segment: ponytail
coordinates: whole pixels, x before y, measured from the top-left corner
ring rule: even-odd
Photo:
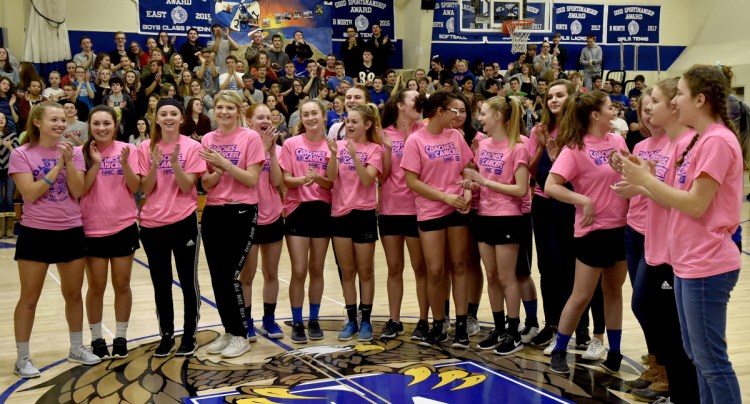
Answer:
[[[510,106],[510,111],[509,118],[506,119],[507,125],[507,133],[509,144],[509,148],[514,148],[516,144],[521,142],[521,130],[526,126],[522,124],[523,116],[523,108],[518,97],[513,96],[511,97],[506,97]]]
[[[597,90],[587,93],[578,93],[567,98],[562,111],[562,119],[560,127],[560,132],[557,139],[558,145],[561,147],[565,146],[582,149],[584,146],[584,137],[587,133],[590,122],[590,117],[592,112],[599,111],[609,97],[606,93]]]

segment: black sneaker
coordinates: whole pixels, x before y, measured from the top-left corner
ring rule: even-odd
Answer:
[[[433,326],[429,333],[420,341],[419,345],[427,347],[431,347],[440,343],[447,341],[448,335],[443,332],[443,327],[437,327]]]
[[[612,374],[618,373],[620,368],[621,362],[623,358],[622,354],[618,352],[613,352],[608,352],[606,360],[600,365],[603,368],[608,372]]]
[[[421,341],[425,337],[426,337],[429,332],[429,326],[427,321],[420,319],[417,324],[410,338],[413,340],[417,340]]]
[[[468,349],[470,345],[469,346],[470,342],[467,331],[459,332],[458,329],[455,333],[454,340],[452,344],[452,348],[463,349]]]
[[[308,321],[308,327],[307,325],[309,337],[310,340],[320,340],[324,338],[324,334],[319,324],[318,319],[313,319]]]
[[[154,357],[167,357],[172,351],[175,347],[175,341],[174,336],[170,333],[168,333],[163,335],[160,343],[154,353]]]
[[[591,339],[588,327],[583,327],[576,330],[575,333],[575,341],[577,349],[586,349],[590,343]]]
[[[530,342],[532,346],[543,346],[548,345],[556,334],[556,329],[546,324],[544,327]]]
[[[396,338],[395,337],[403,334],[403,326],[395,321],[389,319],[385,324],[383,328],[380,336],[380,340]],[[401,325],[401,329],[399,332],[399,325]]]
[[[511,334],[505,333],[500,340],[500,344],[496,348],[494,352],[499,355],[509,355],[519,351],[523,349],[523,344],[520,335],[517,336],[517,339],[510,335]]]
[[[493,329],[489,335],[486,339],[477,344],[477,349],[482,350],[489,350],[493,349],[499,345],[500,341],[500,337],[504,334],[504,330]]]
[[[291,339],[293,343],[300,344],[304,344],[308,342],[308,339],[305,332],[305,328],[303,323],[299,322],[293,324],[292,328],[292,332]]]
[[[180,345],[175,354],[175,356],[189,356],[193,355],[197,348],[197,344],[195,338],[188,336],[183,335]]]
[[[97,356],[101,359],[106,359],[110,358],[110,354],[107,347],[106,341],[102,338],[99,338],[92,341],[91,346],[93,354]]]
[[[112,353],[112,358],[127,358],[128,356],[127,340],[122,337],[118,337],[113,340]]]
[[[564,350],[553,350],[551,354],[550,365],[550,369],[553,373],[562,374],[569,374],[570,370],[567,361],[567,352]]]

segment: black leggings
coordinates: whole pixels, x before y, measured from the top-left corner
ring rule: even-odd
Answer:
[[[243,298],[239,276],[253,241],[257,221],[258,205],[238,204],[229,204],[218,206],[205,206],[203,213],[201,227],[205,251],[218,311],[226,333],[236,336],[246,336],[248,326],[244,311],[245,305]]]
[[[670,390],[671,396],[676,403],[698,403],[700,398],[696,369],[693,363],[687,355],[684,348],[674,292],[674,275],[672,267],[666,264],[655,266],[647,266],[644,305],[649,309],[645,311],[648,328],[654,330],[652,343],[657,362],[665,367],[670,386],[677,387]]]
[[[532,200],[532,219],[534,236],[537,252],[537,264],[540,274],[540,287],[543,300],[543,309],[546,323],[556,327],[559,323],[562,311],[573,290],[575,275],[575,250],[573,244],[575,209],[572,205],[562,203],[554,199],[535,196]],[[589,327],[589,312],[588,307],[582,315],[578,327]]]
[[[184,219],[172,224],[153,228],[141,227],[140,236],[148,261],[151,278],[154,289],[156,309],[161,335],[174,334],[174,311],[172,293],[172,253],[174,255],[178,277],[181,284],[184,304],[184,335],[195,338],[200,314],[200,292],[197,275],[197,266],[199,253],[200,237],[198,230],[197,214],[193,213]]]

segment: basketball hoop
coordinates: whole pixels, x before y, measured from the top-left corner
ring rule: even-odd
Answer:
[[[522,19],[520,20],[508,20],[502,22],[502,33],[511,35],[512,44],[512,53],[525,53],[527,50],[527,43],[531,33],[528,29],[533,25],[533,20],[529,19]]]

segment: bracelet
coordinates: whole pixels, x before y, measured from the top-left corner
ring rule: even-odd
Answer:
[[[224,171],[228,173],[231,169],[233,166],[234,168],[234,164],[231,164],[230,162],[230,164]]]
[[[42,180],[45,182],[49,185],[52,186],[54,183],[48,179],[47,179],[45,175],[44,177],[43,175]]]

